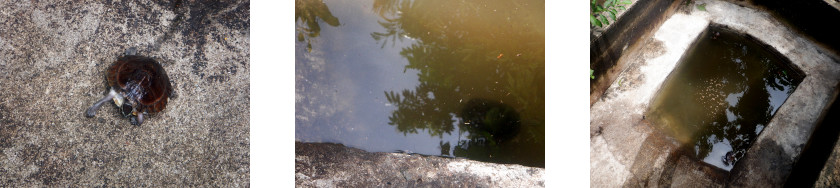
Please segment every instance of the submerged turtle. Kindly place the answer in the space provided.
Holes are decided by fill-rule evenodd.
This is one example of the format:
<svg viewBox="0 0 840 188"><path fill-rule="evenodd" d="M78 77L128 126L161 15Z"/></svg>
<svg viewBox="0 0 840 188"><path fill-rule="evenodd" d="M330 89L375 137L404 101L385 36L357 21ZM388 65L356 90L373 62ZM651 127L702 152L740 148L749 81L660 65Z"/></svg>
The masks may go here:
<svg viewBox="0 0 840 188"><path fill-rule="evenodd" d="M513 107L495 100L491 100L478 98L475 98L468 101L464 106L461 113L462 121L466 123L466 128L470 133L483 138L488 141L493 145L509 140L516 136L519 132L521 122L519 113Z"/></svg>
<svg viewBox="0 0 840 188"><path fill-rule="evenodd" d="M105 97L95 103L87 110L85 115L89 118L95 116L96 112L102 104L112 99L125 117L130 117L132 125L138 125L142 124L144 115L162 111L166 106L168 98L172 95L172 89L170 81L164 69L158 62L151 58L136 55L136 49L131 48L107 69L107 81L109 86L109 90Z"/></svg>
<svg viewBox="0 0 840 188"><path fill-rule="evenodd" d="M725 166L726 165L734 165L735 159L736 161L735 153L732 152L734 151L728 151L723 157L722 155L722 160Z"/></svg>

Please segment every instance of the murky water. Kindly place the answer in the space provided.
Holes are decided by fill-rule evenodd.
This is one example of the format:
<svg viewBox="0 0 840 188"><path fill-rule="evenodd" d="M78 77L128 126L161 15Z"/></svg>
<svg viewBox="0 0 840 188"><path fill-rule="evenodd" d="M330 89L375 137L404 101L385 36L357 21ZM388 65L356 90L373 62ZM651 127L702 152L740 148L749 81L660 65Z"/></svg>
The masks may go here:
<svg viewBox="0 0 840 188"><path fill-rule="evenodd" d="M333 142L376 152L403 151L422 154L461 157L485 161L543 167L545 159L544 128L544 55L544 1L460 1L428 0L422 1L376 0L342 1L336 0L297 0L296 5L296 42L295 46L296 140L307 142Z"/></svg>
<svg viewBox="0 0 840 188"><path fill-rule="evenodd" d="M791 63L771 52L755 41L728 30L716 27L712 27L701 35L698 42L688 51L663 85L653 102L647 116L652 123L683 143L693 145L696 157L710 164L730 171L736 161L742 157L776 112L804 77L799 73L788 67Z"/></svg>

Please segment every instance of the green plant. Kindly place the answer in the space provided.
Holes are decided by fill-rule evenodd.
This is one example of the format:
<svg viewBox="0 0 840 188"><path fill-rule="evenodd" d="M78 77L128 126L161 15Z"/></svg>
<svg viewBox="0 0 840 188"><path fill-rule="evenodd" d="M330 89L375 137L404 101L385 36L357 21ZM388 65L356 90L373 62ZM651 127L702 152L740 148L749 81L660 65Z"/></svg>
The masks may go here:
<svg viewBox="0 0 840 188"><path fill-rule="evenodd" d="M608 16L614 21L616 21L616 15L619 10L626 10L626 7L624 5L632 4L631 0L606 0L603 5L598 5L596 0L592 0L590 5L591 9L590 21L592 25L600 27L605 26L609 24Z"/></svg>
<svg viewBox="0 0 840 188"><path fill-rule="evenodd" d="M705 7L706 5L706 3L702 3L704 4L697 4L696 7L697 9L702 11L706 11ZM694 1L690 0L686 0L685 2L685 6L688 7L690 7L690 4Z"/></svg>
<svg viewBox="0 0 840 188"><path fill-rule="evenodd" d="M593 79L594 79L594 74L593 76L594 70L590 69L590 78Z"/></svg>
<svg viewBox="0 0 840 188"><path fill-rule="evenodd" d="M697 6L698 10L705 11L707 10L705 8L706 4L704 3L702 4L698 4Z"/></svg>

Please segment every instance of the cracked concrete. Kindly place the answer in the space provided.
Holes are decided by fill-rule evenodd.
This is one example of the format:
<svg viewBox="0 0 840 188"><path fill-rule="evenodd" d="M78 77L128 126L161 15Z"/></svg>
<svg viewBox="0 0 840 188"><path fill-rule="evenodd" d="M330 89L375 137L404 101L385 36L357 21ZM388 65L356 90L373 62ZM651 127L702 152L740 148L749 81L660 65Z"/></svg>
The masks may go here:
<svg viewBox="0 0 840 188"><path fill-rule="evenodd" d="M134 1L79 2L71 1L3 1L0 5L0 109L0 187L123 187L200 186L247 187L249 180L249 43L249 1L225 1L206 3L187 1L160 2ZM107 86L104 75L107 67L128 47L137 47L139 55L149 56L159 61L170 77L177 97L171 98L165 110L151 116L140 126L132 126L111 103L103 106L94 118L84 118L83 111L103 96Z"/></svg>

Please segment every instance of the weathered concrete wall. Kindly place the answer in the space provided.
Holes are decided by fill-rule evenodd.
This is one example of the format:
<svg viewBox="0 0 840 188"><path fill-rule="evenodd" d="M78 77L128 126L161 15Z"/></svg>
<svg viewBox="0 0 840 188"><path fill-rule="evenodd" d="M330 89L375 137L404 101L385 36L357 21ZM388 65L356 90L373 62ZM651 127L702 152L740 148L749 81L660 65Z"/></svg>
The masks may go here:
<svg viewBox="0 0 840 188"><path fill-rule="evenodd" d="M808 159L803 159L797 162L805 162L804 164L814 163L821 164L821 170L816 173L816 177L812 177L814 173L810 172L796 174L795 170L788 179L789 182L803 182L799 184L812 183L814 187L836 187L840 186L840 142L838 142L838 135L840 135L840 128L836 125L840 125L840 89L834 92L835 98L833 103L820 126L816 131L824 131L813 133L817 136L825 137L816 141L814 137L809 143L809 145L805 152L815 153L816 152L824 152L828 153L827 159L820 155L816 155L819 157L811 157L809 158L818 161L801 161ZM806 170L814 170L815 168L805 166ZM812 176L795 177L801 174L811 175ZM816 149L818 151L808 151ZM788 183L789 186L794 184Z"/></svg>
<svg viewBox="0 0 840 188"><path fill-rule="evenodd" d="M651 185L672 186L701 184L714 187L731 185L740 186L772 187L781 186L788 175L792 166L822 115L840 80L840 66L835 55L793 32L764 12L723 1L708 1L700 0L691 5L704 4L707 11L692 10L687 13L675 13L650 38L646 38L640 49L625 53L620 60L630 65L605 92L590 108L590 180L593 186L615 187L625 185ZM751 147L746 156L738 162L730 173L707 165L680 153L692 150L681 146L672 139L651 128L644 116L650 101L684 52L694 40L709 24L719 24L747 34L776 49L807 75L805 79L779 110Z"/></svg>
<svg viewBox="0 0 840 188"><path fill-rule="evenodd" d="M824 169L830 169L839 164L837 159L828 160L834 152L834 155L840 154L840 147L835 146L840 136L840 120L840 100L837 100L840 95L840 86L838 86L839 89L834 92L833 96L834 100L831 104L827 112L823 115L822 122L815 128L811 137L801 153L785 183L785 187L813 187L818 179L821 178L821 174ZM822 184L825 186L840 186L840 181L835 181L838 183L828 184ZM840 180L840 174L835 174L832 178Z"/></svg>
<svg viewBox="0 0 840 188"><path fill-rule="evenodd" d="M635 164L638 155L649 155L653 154L642 150L643 146L655 142L669 143L665 141L656 141L662 136L654 136L655 131L650 126L643 122L643 116L655 92L679 60L683 53L708 24L710 22L702 18L677 13L667 20L651 38L645 39L641 50L626 53L624 61L631 66L616 79L622 80L621 86L616 81L590 109L590 169L590 181L592 186L599 187L615 187L620 186L640 171L633 167L655 166L660 168L670 153L676 150L676 144L660 144L663 152L643 158L657 159L653 163L645 162L641 164Z"/></svg>
<svg viewBox="0 0 840 188"><path fill-rule="evenodd" d="M664 21L674 13L680 1L660 0L635 0L628 10L619 13L617 21L604 28L594 28L590 45L590 68L594 70L595 79L590 81L590 105L594 103L604 92L620 73L624 71L628 65L618 60L628 48L636 48L640 41L661 25Z"/></svg>
<svg viewBox="0 0 840 188"><path fill-rule="evenodd" d="M835 34L840 33L840 28L833 24L826 24L825 19L835 19L840 18L840 7L840 3L836 0L799 0L795 1L779 0L750 0L755 4L762 8L769 10L773 16L779 19L784 24L792 28L795 32L804 34L818 45L822 45L835 53L840 53L840 38Z"/></svg>
<svg viewBox="0 0 840 188"><path fill-rule="evenodd" d="M161 3L146 1L0 1L0 187L129 187L140 186L158 187L209 186L232 187L249 186L249 1L214 1L208 4L180 1ZM138 54L152 57L160 61L171 79L177 98L171 98L164 112L147 117L142 126L132 126L127 118L122 117L112 103L104 105L94 118L85 118L83 111L103 96L106 89L105 70L127 47L138 47Z"/></svg>
<svg viewBox="0 0 840 188"><path fill-rule="evenodd" d="M346 147L340 144L320 143L307 143L295 142L295 185L302 187L544 187L544 177L545 169L518 165L488 163L463 159L457 159L396 153L369 153L359 149Z"/></svg>

